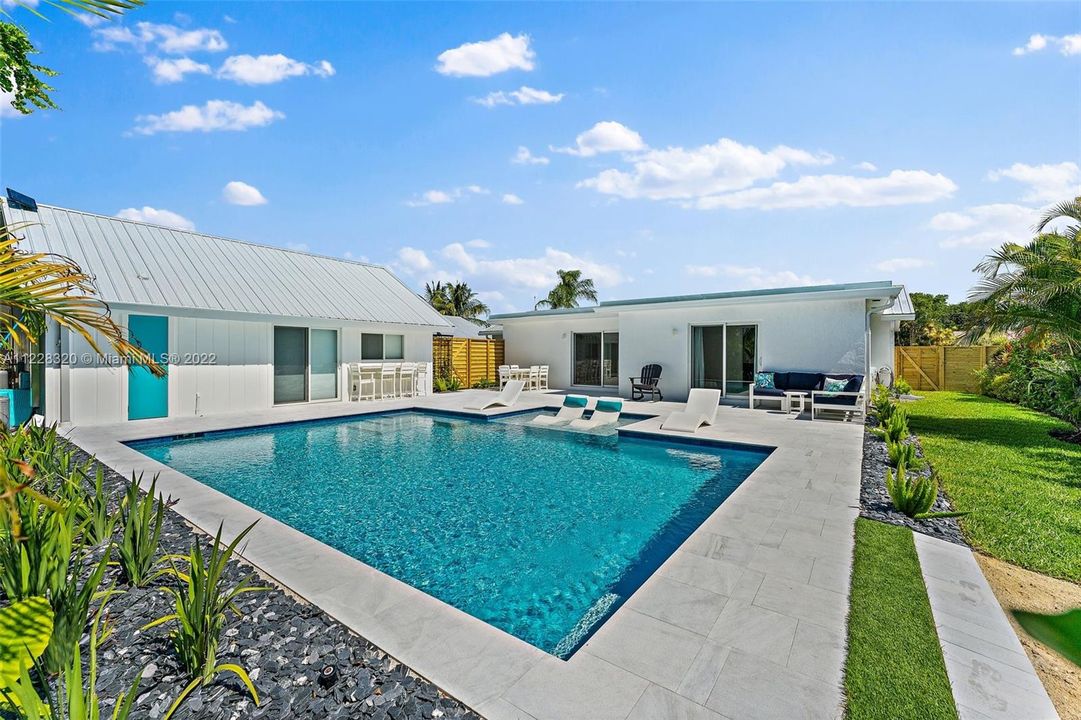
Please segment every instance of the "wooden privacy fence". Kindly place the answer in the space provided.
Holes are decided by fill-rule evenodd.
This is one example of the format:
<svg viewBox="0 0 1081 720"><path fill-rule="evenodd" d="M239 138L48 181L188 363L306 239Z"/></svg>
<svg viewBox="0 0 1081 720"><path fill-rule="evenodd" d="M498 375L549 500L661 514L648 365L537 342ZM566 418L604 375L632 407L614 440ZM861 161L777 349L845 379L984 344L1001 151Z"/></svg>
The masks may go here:
<svg viewBox="0 0 1081 720"><path fill-rule="evenodd" d="M436 376L452 374L462 383L463 387L470 387L475 383L484 379L494 382L498 381L497 367L505 362L504 340L500 339L481 339L433 336L433 363Z"/></svg>
<svg viewBox="0 0 1081 720"><path fill-rule="evenodd" d="M979 390L976 372L985 367L993 351L993 346L895 346L895 357L894 368L897 377L905 379L915 391L951 390L956 391L975 391Z"/></svg>

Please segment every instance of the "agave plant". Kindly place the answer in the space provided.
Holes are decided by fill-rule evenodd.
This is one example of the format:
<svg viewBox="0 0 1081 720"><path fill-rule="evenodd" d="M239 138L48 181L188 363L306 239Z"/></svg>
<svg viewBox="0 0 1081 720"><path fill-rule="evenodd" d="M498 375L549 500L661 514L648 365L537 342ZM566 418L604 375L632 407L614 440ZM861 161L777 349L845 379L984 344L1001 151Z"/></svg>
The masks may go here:
<svg viewBox="0 0 1081 720"><path fill-rule="evenodd" d="M187 559L188 573L183 572L173 564L168 573L176 579L176 586L165 589L174 597L175 611L146 625L143 630L167 623L175 623L170 634L179 659L191 677L189 684L183 689L162 720L168 720L197 686L210 684L222 672L231 672L245 684L255 703L259 704L258 694L246 670L235 663L218 663L217 652L227 611L240 614L233 601L242 594L265 591L269 588L253 586L251 574L227 588L225 573L228 564L238 545L254 526L254 522L244 530L227 546L223 547L221 541L222 527L220 526L206 556L198 539L193 542Z"/></svg>
<svg viewBox="0 0 1081 720"><path fill-rule="evenodd" d="M937 475L933 472L929 475L908 475L904 466L896 468L896 475L892 469L887 469L885 482L888 493L895 508L906 516L919 520L963 516L968 512L951 511L947 512L929 512L938 495L939 485Z"/></svg>
<svg viewBox="0 0 1081 720"><path fill-rule="evenodd" d="M880 427L873 429L873 432L888 443L899 443L908 437L910 433L907 422L907 417L904 411L898 409L889 414L889 419L883 422Z"/></svg>
<svg viewBox="0 0 1081 720"><path fill-rule="evenodd" d="M906 468L912 470L918 469L920 462L917 456L915 445L905 443L903 442L887 442L887 451L889 460L889 464L896 468Z"/></svg>

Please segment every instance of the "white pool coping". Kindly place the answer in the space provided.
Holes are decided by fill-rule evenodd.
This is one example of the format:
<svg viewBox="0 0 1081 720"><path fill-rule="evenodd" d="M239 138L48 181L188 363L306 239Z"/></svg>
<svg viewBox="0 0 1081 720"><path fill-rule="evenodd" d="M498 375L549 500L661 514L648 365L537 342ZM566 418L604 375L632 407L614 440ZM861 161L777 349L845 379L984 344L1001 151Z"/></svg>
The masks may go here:
<svg viewBox="0 0 1081 720"><path fill-rule="evenodd" d="M841 712L843 662L854 522L858 511L862 424L800 419L760 410L721 407L714 425L697 433L707 439L772 446L776 449L601 628L565 662L316 540L122 444L133 440L410 408L459 410L493 393L474 390L420 398L280 407L257 413L137 421L105 426L64 428L73 441L124 476L143 472L145 485L157 473L159 491L181 501L173 508L196 527L212 534L222 522L227 539L258 519L242 554L263 572L491 720L614 720L787 718L837 718ZM626 402L624 412L659 415L626 428L661 435L684 436L659 430L662 417L682 404ZM557 406L561 397L525 392L513 410Z"/></svg>

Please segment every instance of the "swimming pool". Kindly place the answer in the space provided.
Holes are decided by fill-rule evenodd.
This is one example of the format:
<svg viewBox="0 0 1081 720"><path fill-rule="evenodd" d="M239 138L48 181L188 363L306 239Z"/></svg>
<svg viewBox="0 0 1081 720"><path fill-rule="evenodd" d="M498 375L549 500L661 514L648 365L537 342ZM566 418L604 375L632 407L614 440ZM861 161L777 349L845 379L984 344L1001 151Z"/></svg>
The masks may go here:
<svg viewBox="0 0 1081 720"><path fill-rule="evenodd" d="M192 438L171 438L131 442L131 447L388 574L558 657L568 658L769 455L766 448L695 445L529 427L523 416L489 421L417 412L402 412L212 433Z"/></svg>

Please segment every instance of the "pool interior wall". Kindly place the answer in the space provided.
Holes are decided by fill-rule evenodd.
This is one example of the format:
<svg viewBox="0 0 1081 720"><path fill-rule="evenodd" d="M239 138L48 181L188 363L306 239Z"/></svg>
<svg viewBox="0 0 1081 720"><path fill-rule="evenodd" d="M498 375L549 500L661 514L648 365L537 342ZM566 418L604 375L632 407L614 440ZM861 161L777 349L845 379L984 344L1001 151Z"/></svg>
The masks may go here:
<svg viewBox="0 0 1081 720"><path fill-rule="evenodd" d="M129 442L130 447L525 641L560 658L569 658L768 456L770 448L703 442L693 438L678 443L631 431L598 435L529 426L534 411L487 418L444 413L398 411Z"/></svg>

